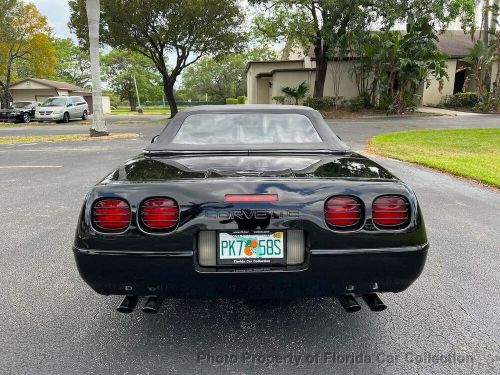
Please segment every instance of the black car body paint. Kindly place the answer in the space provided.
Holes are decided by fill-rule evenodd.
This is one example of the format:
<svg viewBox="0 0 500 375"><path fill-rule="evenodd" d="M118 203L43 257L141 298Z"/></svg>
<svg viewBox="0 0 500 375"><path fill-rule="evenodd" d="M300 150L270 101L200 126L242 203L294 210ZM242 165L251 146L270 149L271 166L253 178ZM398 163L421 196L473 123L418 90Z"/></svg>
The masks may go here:
<svg viewBox="0 0 500 375"><path fill-rule="evenodd" d="M372 292L401 292L412 284L422 272L426 259L428 244L422 214L415 195L410 187L375 162L350 150L340 142L331 150L333 142L318 147L318 152L304 148L299 154L282 149L214 150L174 150L153 144L146 152L126 162L108 175L87 194L79 219L73 248L79 272L85 281L98 293L119 295L130 294L141 296L150 295L181 297L270 297L337 296L348 293L361 294ZM301 230L304 234L305 255L302 264L245 267L203 266L199 263L198 234L202 231L226 232L258 230L277 231ZM137 220L140 203L151 197L165 197L177 201L180 211L179 222L174 230L167 233L147 233ZM125 231L118 233L103 233L92 226L92 207L95 201L104 198L120 198L128 202L131 208L131 224ZM363 203L362 225L350 230L334 230L325 223L324 202L331 196L355 196ZM409 206L409 220L403 228L379 229L373 222L371 208L373 201L384 194L403 197ZM224 201L225 194L277 194L280 201L251 203L228 203ZM285 107L262 107L244 110L281 112ZM317 120L315 111L294 106L293 111L301 111ZM211 112L211 108L201 108L195 111Z"/></svg>
<svg viewBox="0 0 500 375"><path fill-rule="evenodd" d="M0 109L0 122L29 122L35 118L35 113L37 106L38 108L39 103L35 102L26 102L25 105L14 108Z"/></svg>

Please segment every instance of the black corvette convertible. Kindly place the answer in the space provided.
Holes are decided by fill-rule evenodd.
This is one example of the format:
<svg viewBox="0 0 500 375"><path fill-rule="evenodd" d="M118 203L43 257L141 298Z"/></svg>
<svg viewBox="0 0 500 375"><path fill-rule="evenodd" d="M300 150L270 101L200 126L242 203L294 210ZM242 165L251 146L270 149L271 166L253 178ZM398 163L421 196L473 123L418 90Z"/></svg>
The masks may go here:
<svg viewBox="0 0 500 375"><path fill-rule="evenodd" d="M421 273L425 263L428 245L422 214L412 189L378 164L352 151L332 131L317 111L301 106L199 106L179 113L141 154L126 162L108 175L87 194L78 223L73 249L80 275L96 292L106 295L125 295L118 311L132 312L140 297L148 297L142 311L156 313L162 299L168 297L186 297L203 298L228 297L250 298L337 297L347 312L361 309L355 297L360 295L373 311L386 309L377 292L401 292L410 286Z"/></svg>

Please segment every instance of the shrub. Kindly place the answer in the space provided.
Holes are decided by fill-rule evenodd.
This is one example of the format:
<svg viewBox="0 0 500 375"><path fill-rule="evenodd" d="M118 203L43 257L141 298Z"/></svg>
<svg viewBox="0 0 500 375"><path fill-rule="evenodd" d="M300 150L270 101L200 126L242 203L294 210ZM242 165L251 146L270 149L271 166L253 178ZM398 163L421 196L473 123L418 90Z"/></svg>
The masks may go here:
<svg viewBox="0 0 500 375"><path fill-rule="evenodd" d="M245 104L246 100L246 96L238 96L237 100L238 104Z"/></svg>
<svg viewBox="0 0 500 375"><path fill-rule="evenodd" d="M316 110L323 111L330 109L334 106L335 106L336 102L341 102L343 98L342 97L334 98L336 97L326 96L324 97L309 97L304 101L304 105L312 108Z"/></svg>
<svg viewBox="0 0 500 375"><path fill-rule="evenodd" d="M226 98L226 104L238 104L238 99L234 98Z"/></svg>
<svg viewBox="0 0 500 375"><path fill-rule="evenodd" d="M369 108L371 105L370 97L367 95L361 95L349 100L348 104L348 108L352 111L356 112L362 110L360 109Z"/></svg>
<svg viewBox="0 0 500 375"><path fill-rule="evenodd" d="M481 98L480 99L478 104L473 107L473 110L480 112L486 113L495 112L500 108L500 98L496 98L492 95L488 93Z"/></svg>
<svg viewBox="0 0 500 375"><path fill-rule="evenodd" d="M453 95L449 95L445 96L443 100L443 104L445 107L458 108L472 108L476 106L480 103L480 95L475 92L461 92Z"/></svg>
<svg viewBox="0 0 500 375"><path fill-rule="evenodd" d="M138 107L137 111L139 114L143 114L144 112L143 108L142 107Z"/></svg>
<svg viewBox="0 0 500 375"><path fill-rule="evenodd" d="M301 100L306 97L307 91L308 93L309 88L305 80L301 84L295 87L293 86L287 86L282 88L281 90L285 95L285 96L295 100L295 105L298 105L300 100Z"/></svg>
<svg viewBox="0 0 500 375"><path fill-rule="evenodd" d="M281 105L285 104L286 97L284 96L274 96L272 99L278 104L283 104Z"/></svg>

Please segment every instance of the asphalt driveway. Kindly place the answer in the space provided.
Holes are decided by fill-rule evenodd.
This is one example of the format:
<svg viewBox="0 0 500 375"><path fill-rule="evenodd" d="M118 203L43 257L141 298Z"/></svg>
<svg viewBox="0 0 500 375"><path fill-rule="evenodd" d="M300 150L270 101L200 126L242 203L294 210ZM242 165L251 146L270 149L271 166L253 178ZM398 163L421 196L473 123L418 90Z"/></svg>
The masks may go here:
<svg viewBox="0 0 500 375"><path fill-rule="evenodd" d="M25 374L111 373L156 374L172 372L185 373L345 373L498 374L500 370L500 306L498 302L500 253L500 192L406 163L380 158L376 160L414 187L424 211L431 248L425 270L420 279L404 293L381 296L389 308L383 313L372 313L366 308L355 314L346 314L334 299L297 300L291 303L249 302L242 300L168 300L156 316L144 315L139 310L130 315L120 315L114 310L120 298L95 295L79 278L72 258L71 245L77 217L84 195L91 186L120 162L140 151L161 128L161 123L147 125L114 125L113 131L136 132L142 135L138 139L25 145L0 145L0 209L2 216L0 243L0 373ZM475 116L464 118L450 117L344 120L329 121L336 132L356 149L361 149L372 134L409 128L500 127L500 116ZM12 128L0 128L0 135L11 135Z"/></svg>

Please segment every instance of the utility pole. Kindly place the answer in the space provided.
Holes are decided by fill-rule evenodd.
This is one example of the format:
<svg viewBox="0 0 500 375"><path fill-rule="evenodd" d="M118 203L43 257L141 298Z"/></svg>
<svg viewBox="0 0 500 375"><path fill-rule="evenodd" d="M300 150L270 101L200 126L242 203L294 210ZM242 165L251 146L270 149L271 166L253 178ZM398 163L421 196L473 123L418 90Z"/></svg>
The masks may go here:
<svg viewBox="0 0 500 375"><path fill-rule="evenodd" d="M135 74L134 72L133 77L136 93L136 95L138 103L138 107L141 108L141 104L139 94L136 78Z"/></svg>
<svg viewBox="0 0 500 375"><path fill-rule="evenodd" d="M104 118L102 100L101 75L99 49L99 37L100 15L100 0L86 0L86 7L88 22L89 33L92 86L93 112L93 123L90 129L90 137L109 136Z"/></svg>

